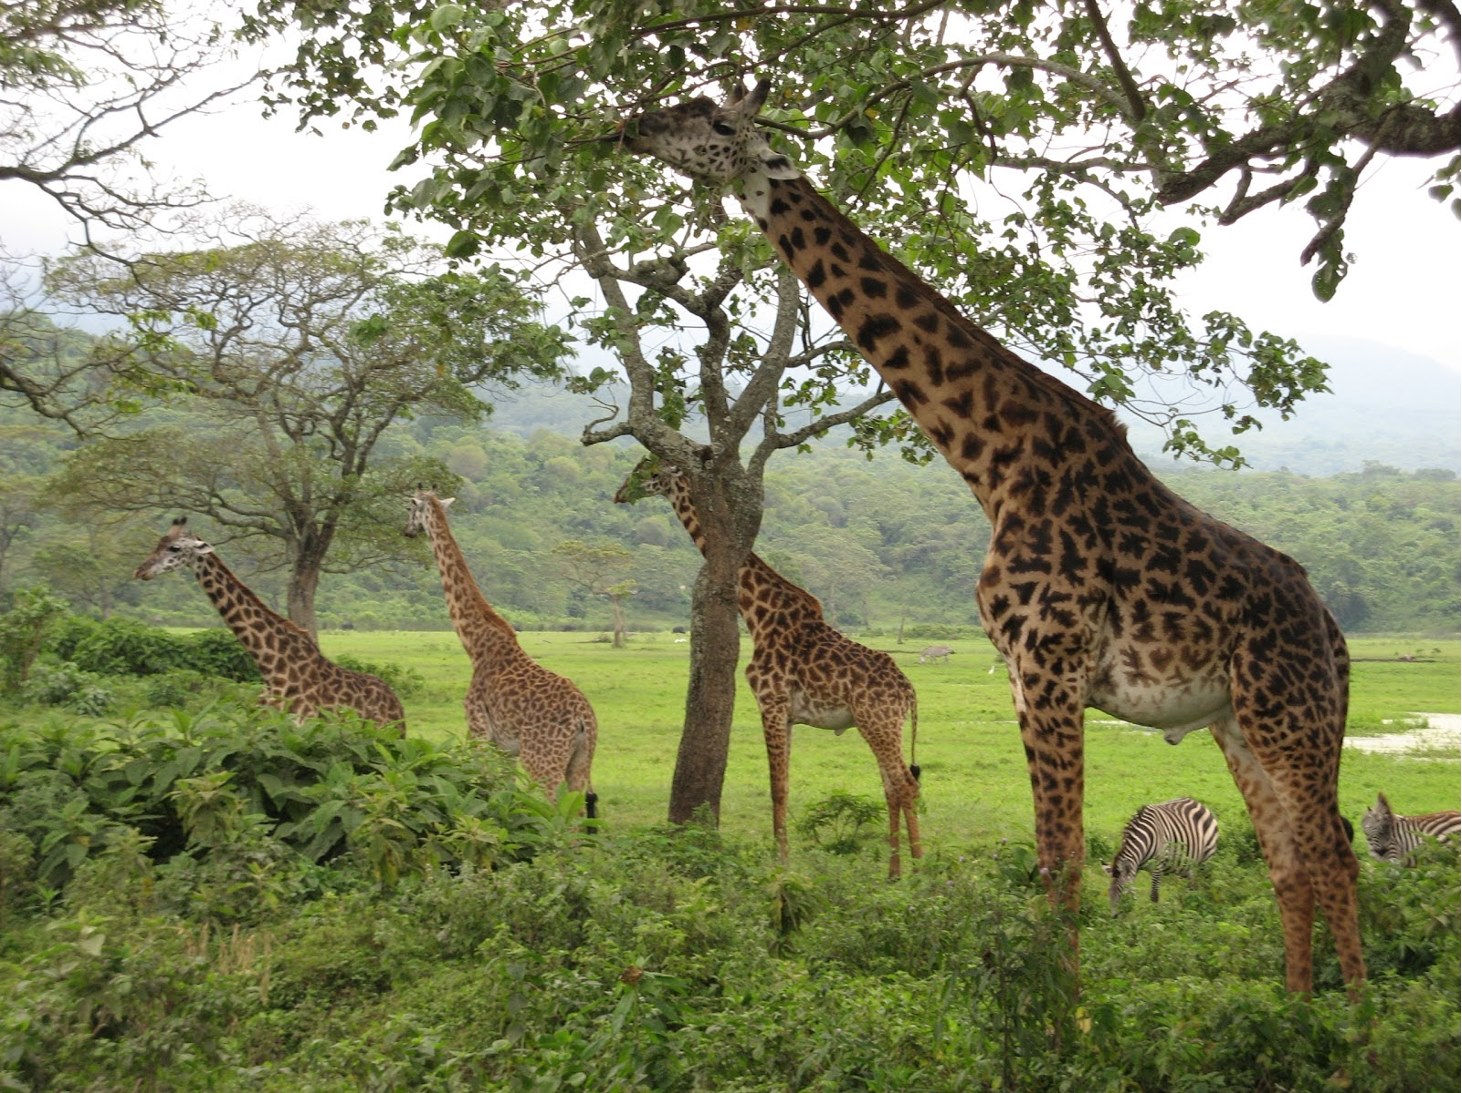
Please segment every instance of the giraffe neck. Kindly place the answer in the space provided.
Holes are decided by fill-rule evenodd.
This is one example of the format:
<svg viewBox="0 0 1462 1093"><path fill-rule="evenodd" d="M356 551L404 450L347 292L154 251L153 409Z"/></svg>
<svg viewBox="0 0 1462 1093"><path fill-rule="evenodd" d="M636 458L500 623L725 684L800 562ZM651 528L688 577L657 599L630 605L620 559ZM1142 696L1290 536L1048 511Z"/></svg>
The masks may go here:
<svg viewBox="0 0 1462 1093"><path fill-rule="evenodd" d="M462 644L471 658L488 658L518 650L518 642L510 624L492 609L481 593L449 528L444 507L435 497L428 499L425 524L441 578L444 594L455 629Z"/></svg>
<svg viewBox="0 0 1462 1093"><path fill-rule="evenodd" d="M288 664L306 656L318 656L318 647L306 631L269 608L213 553L197 555L192 564L196 579L227 625L254 659L266 684L284 678Z"/></svg>
<svg viewBox="0 0 1462 1093"><path fill-rule="evenodd" d="M758 175L743 182L743 204L786 262L849 337L955 469L960 472L990 516L1008 489L1030 475L1032 462L1049 467L1070 455L1110 446L1113 457L1128 449L1122 428L1109 411L1013 354L872 240L801 177L781 178Z"/></svg>
<svg viewBox="0 0 1462 1093"><path fill-rule="evenodd" d="M754 641L759 640L776 619L784 625L790 615L822 619L822 608L816 597L789 581L753 552L748 555L739 572L739 608ZM668 497L676 514L703 555L707 552L706 539L690 496L688 485L683 477L676 477L668 489Z"/></svg>

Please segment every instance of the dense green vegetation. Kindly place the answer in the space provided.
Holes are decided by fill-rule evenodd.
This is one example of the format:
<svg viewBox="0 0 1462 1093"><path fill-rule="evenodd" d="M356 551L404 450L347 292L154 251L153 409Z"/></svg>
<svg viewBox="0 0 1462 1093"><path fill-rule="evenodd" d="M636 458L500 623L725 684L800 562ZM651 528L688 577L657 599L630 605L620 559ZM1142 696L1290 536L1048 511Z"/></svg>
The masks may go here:
<svg viewBox="0 0 1462 1093"><path fill-rule="evenodd" d="M1028 786L1001 673L987 670L988 645L958 640L951 662L917 667L915 647L893 648L920 688L926 858L901 884L885 885L874 765L857 737L799 729L792 770L797 839L789 866L775 863L766 811L765 763L751 703L741 702L721 829L661 829L686 653L666 636L641 638L624 650L559 634L524 634L533 655L578 679L599 710L602 739L594 771L604 826L585 837L572 796L552 807L489 751L460 742L466 662L450 634L329 634L327 652L377 669L388 654L413 727L405 741L349 721L297 727L272 712L242 708L247 691L182 692L162 711L112 675L113 714L100 720L24 703L0 711L0 1080L17 1088L793 1090L797 1089L1424 1090L1450 1088L1458 1068L1458 865L1446 847L1404 871L1362 858L1361 901L1372 983L1361 1007L1347 1003L1325 935L1317 930L1318 994L1308 1001L1281 992L1282 944L1267 878L1237 795L1215 750L1197 739L1171 749L1154 735L1095 723L1089 735L1088 898L1080 920L1084 981L1078 1006L1068 1004L1058 963L1065 941L1033 873ZM1219 857L1192 882L1169 882L1157 906L1138 899L1116 920L1106 915L1098 867L1137 802L1182 791L1208 801L1223 828ZM1361 731L1393 730L1410 709L1457 710L1458 644L1358 641L1355 708ZM1342 805L1354 819L1379 787L1414 812L1456 801L1459 769L1455 749L1421 760L1346 749ZM118 624L118 638L70 644L126 651L140 632ZM158 685L179 668L137 678ZM178 639L147 631L156 648Z"/></svg>
<svg viewBox="0 0 1462 1093"><path fill-rule="evenodd" d="M383 457L440 460L457 476L452 526L488 599L525 628L609 629L611 612L552 553L565 541L629 546L635 554L625 576L639 589L627 603L631 629L685 623L699 557L663 502L616 507L610 498L641 452L633 444L584 448L574 438L542 429L528 436L428 419L396 432ZM912 467L888 452L871 459L829 443L776 461L767 477L766 517L757 549L772 563L817 594L839 624L894 631L903 626L976 627L972 588L989 529L965 487L942 466ZM1453 471L1401 472L1377 465L1359 473L1314 478L1281 472L1231 472L1158 465L1174 487L1196 504L1299 558L1349 632L1456 632L1459 614L1459 486ZM61 468L69 441L30 422L0 419L0 465L12 472L0 517L0 597L23 585L48 584L80 611L116 611L177 625L215 625L213 610L187 579L169 579L142 587L129 574L176 513L164 507L150 516L116 520L101 510L70 511L49 491L47 475ZM434 568L423 548L413 563L384 563L323 577L317 602L321 626L367 629L439 628L448 625ZM228 545L223 527L198 524L233 569L282 610L284 575L259 568L244 544Z"/></svg>

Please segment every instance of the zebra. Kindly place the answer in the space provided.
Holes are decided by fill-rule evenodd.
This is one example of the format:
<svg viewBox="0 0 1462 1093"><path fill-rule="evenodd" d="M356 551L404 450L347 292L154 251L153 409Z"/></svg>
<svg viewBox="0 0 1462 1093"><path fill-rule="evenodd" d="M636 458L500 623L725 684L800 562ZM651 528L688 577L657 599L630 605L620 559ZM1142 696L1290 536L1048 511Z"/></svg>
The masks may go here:
<svg viewBox="0 0 1462 1093"><path fill-rule="evenodd" d="M1217 846L1218 825L1215 817L1207 807L1191 798L1183 797L1161 803L1142 806L1124 828L1119 848L1111 865L1102 867L1112 878L1109 890L1110 907L1114 916L1118 913L1121 897L1141 869L1148 869L1152 878L1151 899L1158 902L1160 881L1164 872L1178 872L1191 877L1194 866L1211 859Z"/></svg>
<svg viewBox="0 0 1462 1093"><path fill-rule="evenodd" d="M1441 811L1413 816L1402 816L1393 812L1384 794L1378 793L1377 805L1367 809L1362 818L1361 825L1371 853L1375 858L1395 863L1404 863L1421 844L1426 835L1447 842L1456 840L1462 827L1462 821L1457 810Z"/></svg>

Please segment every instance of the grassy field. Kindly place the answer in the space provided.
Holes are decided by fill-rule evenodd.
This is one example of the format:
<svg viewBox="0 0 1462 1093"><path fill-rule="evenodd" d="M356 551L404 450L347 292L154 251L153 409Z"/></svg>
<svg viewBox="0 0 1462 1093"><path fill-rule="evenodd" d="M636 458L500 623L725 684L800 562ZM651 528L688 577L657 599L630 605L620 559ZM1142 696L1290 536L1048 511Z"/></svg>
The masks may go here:
<svg viewBox="0 0 1462 1093"><path fill-rule="evenodd" d="M921 641L898 645L890 638L865 638L865 643L891 653L916 686L920 705L916 761L923 767L922 826L927 850L948 853L1005 838L1030 841L1033 827L1031 793L1003 666L984 639L948 642L956 651L946 662L918 664ZM682 722L690 647L667 633L636 635L624 650L585 634L526 633L519 636L530 656L578 683L596 709L600 732L593 777L605 825L643 825L663 821ZM1174 748L1154 733L1093 716L1087 724L1087 833L1115 842L1125 821L1141 804L1187 794L1208 803L1226 831L1249 830L1244 807L1219 752L1205 733L1196 733ZM1458 713L1462 676L1458 640L1360 638L1350 641L1354 665L1350 729L1352 736L1395 732L1415 713ZM374 663L394 662L422 675L426 686L405 702L411 732L438 739L465 733L461 701L469 675L468 662L453 632L327 632L320 639L327 655L348 654ZM1346 747L1340 785L1342 811L1355 822L1381 790L1403 814L1458 807L1460 758L1454 748L1422 758L1368 753ZM798 725L793 734L789 815L793 827L812 804L839 790L882 800L876 765L854 730L842 735ZM756 705L742 682L720 815L724 831L771 841L767 771Z"/></svg>

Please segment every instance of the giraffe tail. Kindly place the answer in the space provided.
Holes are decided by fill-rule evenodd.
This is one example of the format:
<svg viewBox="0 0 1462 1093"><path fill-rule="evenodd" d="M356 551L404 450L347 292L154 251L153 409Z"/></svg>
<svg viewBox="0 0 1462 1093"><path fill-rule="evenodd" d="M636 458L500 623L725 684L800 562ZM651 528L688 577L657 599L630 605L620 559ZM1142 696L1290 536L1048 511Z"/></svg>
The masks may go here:
<svg viewBox="0 0 1462 1093"><path fill-rule="evenodd" d="M917 693L914 693L911 699L911 727L910 750L910 773L917 783L920 779L922 770L915 760L917 740Z"/></svg>

